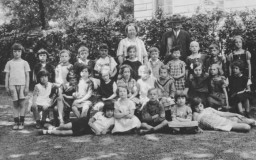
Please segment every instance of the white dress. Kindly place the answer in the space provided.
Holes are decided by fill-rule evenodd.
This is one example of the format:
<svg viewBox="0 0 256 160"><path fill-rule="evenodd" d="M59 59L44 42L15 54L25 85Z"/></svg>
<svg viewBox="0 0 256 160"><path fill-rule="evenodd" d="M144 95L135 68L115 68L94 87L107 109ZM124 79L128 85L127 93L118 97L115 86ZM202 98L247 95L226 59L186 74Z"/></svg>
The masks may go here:
<svg viewBox="0 0 256 160"><path fill-rule="evenodd" d="M115 123L114 127L112 131L112 133L119 132L123 132L128 131L134 128L140 128L141 124L140 120L134 115L131 119L122 118L118 119L115 119ZM115 110L119 110L122 113L129 114L130 110L133 109L135 110L135 104L131 100L127 99L128 100L120 104L120 100L119 99L116 103L115 101Z"/></svg>

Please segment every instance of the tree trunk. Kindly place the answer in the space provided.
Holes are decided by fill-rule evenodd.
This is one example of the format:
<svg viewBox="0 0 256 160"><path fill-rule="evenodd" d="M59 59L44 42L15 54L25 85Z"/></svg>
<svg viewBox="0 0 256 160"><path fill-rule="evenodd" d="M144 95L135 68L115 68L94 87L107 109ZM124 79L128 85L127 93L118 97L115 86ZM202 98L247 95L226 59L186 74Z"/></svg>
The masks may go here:
<svg viewBox="0 0 256 160"><path fill-rule="evenodd" d="M39 8L40 12L40 16L42 29L46 29L46 25L45 12L45 8L43 2L43 0L38 0Z"/></svg>

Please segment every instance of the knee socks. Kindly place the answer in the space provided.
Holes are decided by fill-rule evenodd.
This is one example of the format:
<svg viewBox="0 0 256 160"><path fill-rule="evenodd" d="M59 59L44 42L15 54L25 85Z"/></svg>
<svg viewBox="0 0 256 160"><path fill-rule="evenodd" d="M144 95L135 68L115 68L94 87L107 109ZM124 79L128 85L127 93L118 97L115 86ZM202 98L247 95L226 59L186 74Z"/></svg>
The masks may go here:
<svg viewBox="0 0 256 160"><path fill-rule="evenodd" d="M22 124L24 124L24 119L25 117L24 116L20 116L19 122Z"/></svg>
<svg viewBox="0 0 256 160"><path fill-rule="evenodd" d="M15 117L14 120L15 124L19 124L19 117Z"/></svg>

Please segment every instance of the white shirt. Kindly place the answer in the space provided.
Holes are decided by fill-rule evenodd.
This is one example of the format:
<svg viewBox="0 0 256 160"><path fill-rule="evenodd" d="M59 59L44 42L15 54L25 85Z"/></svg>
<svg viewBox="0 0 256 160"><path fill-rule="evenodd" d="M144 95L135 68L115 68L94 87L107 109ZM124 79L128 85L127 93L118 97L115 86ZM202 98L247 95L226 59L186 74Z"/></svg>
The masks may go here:
<svg viewBox="0 0 256 160"><path fill-rule="evenodd" d="M92 117L96 119L97 120L93 123L97 129L101 132L104 130L109 129L110 126L113 125L114 125L114 117L108 118L104 116L103 112L98 112Z"/></svg>

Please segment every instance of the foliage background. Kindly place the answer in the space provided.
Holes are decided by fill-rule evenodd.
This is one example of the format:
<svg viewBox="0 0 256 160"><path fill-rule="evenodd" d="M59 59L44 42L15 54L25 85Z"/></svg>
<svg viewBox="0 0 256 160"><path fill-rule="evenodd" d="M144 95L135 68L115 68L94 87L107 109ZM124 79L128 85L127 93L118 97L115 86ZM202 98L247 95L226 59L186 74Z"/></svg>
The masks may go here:
<svg viewBox="0 0 256 160"><path fill-rule="evenodd" d="M158 46L164 32L171 28L168 23L174 16L167 17L159 10L154 18L150 20L137 21L133 19L133 0L114 1L104 0L100 3L95 0L51 0L47 1L37 0L17 0L13 1L3 0L2 3L9 12L7 12L11 18L10 22L0 26L0 70L3 71L5 65L8 60L12 58L10 47L14 42L18 42L24 45L26 52L23 56L30 64L32 69L36 61L36 52L41 48L47 49L51 55L50 61L55 65L58 63L58 52L62 49L69 49L73 54L76 57L78 47L84 43L90 50L90 58L95 59L98 54L97 46L103 42L108 44L110 48L110 55L115 56L119 41L125 37L124 29L127 24L133 22L139 26L139 31L138 35L145 43L147 49L152 46ZM203 13L197 13L191 17L184 17L183 28L191 34L193 40L197 40L200 44L201 52L208 53L208 47L212 42L216 42L220 44L223 53L228 54L233 50L232 37L235 35L241 35L245 40L244 48L248 49L252 54L252 63L253 69L255 65L256 35L256 10L247 10L228 13L217 9L212 11ZM2 84L5 74L1 73L0 78ZM43 12L38 3L43 2ZM104 9L100 9L104 6Z"/></svg>

